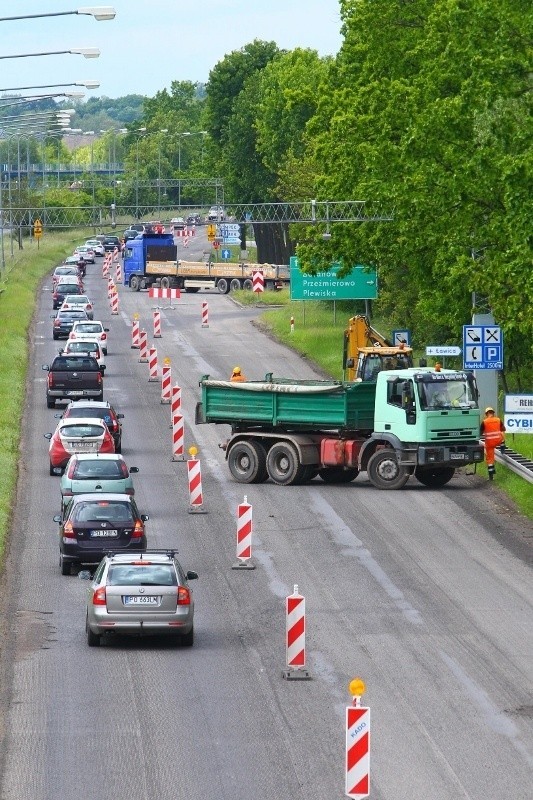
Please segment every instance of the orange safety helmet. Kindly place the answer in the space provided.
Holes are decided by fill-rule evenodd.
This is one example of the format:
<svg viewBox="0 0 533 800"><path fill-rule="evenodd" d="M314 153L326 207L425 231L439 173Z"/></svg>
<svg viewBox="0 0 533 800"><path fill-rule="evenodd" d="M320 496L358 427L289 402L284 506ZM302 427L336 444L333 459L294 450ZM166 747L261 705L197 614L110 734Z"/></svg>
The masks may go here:
<svg viewBox="0 0 533 800"><path fill-rule="evenodd" d="M233 374L236 375L241 374L241 368L237 366L233 368Z"/></svg>

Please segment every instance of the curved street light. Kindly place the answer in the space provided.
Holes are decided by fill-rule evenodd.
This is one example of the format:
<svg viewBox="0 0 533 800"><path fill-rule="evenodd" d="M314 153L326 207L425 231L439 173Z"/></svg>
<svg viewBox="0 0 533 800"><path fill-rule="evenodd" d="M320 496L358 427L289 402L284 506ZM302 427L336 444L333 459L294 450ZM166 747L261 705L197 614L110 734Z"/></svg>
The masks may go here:
<svg viewBox="0 0 533 800"><path fill-rule="evenodd" d="M98 88L100 86L100 82L95 80L88 80L86 81L81 81L70 83L65 83L45 85L25 86L14 87L0 88L0 92L6 92L39 89L49 89L74 86L84 87L90 89Z"/></svg>
<svg viewBox="0 0 533 800"><path fill-rule="evenodd" d="M114 19L116 12L114 8L109 5L104 7L85 7L70 11L56 12L45 12L38 14L4 17L0 18L0 22L21 20L48 17L53 17L71 15L91 15L98 21L102 21Z"/></svg>
<svg viewBox="0 0 533 800"><path fill-rule="evenodd" d="M8 59L43 56L65 54L78 54L82 55L86 58L97 58L100 54L100 50L97 48L73 48L68 50L56 51L50 51L33 53L17 54L4 55L0 56L0 59Z"/></svg>

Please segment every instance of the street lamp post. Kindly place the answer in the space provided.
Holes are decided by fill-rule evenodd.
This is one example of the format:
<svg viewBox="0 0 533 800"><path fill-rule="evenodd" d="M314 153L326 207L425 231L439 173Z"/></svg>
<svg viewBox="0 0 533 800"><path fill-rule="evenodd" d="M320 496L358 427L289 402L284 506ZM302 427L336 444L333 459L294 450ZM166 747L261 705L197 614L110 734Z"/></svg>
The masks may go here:
<svg viewBox="0 0 533 800"><path fill-rule="evenodd" d="M158 219L161 215L161 148L161 143L160 141L159 151L158 156L159 154L158 165ZM164 134L168 133L168 129L160 129L159 133Z"/></svg>
<svg viewBox="0 0 533 800"><path fill-rule="evenodd" d="M207 136L207 131L197 131L193 132L187 131L176 134L178 137L178 205L181 209L181 137L199 135Z"/></svg>
<svg viewBox="0 0 533 800"><path fill-rule="evenodd" d="M136 141L136 185L135 190L136 204L136 220L139 221L139 141L142 136L137 136ZM141 135L147 131L146 127L142 127L137 130Z"/></svg>
<svg viewBox="0 0 533 800"><path fill-rule="evenodd" d="M24 86L0 88L0 92L6 92L27 90L40 89L49 89L76 86L84 87L90 89L98 88L100 85L100 81L90 80L81 81L70 83L65 83L45 85L40 85Z"/></svg>
<svg viewBox="0 0 533 800"><path fill-rule="evenodd" d="M78 54L82 55L86 58L98 58L100 54L99 48L72 48L72 49L57 51L51 51L32 53L16 54L4 55L0 56L0 60L9 59L31 57L66 54Z"/></svg>
<svg viewBox="0 0 533 800"><path fill-rule="evenodd" d="M71 15L89 15L94 17L98 21L112 20L116 16L116 12L114 8L110 6L104 7L86 7L68 11L56 12L45 12L37 14L6 17L0 18L0 22L22 20L49 17L53 17Z"/></svg>

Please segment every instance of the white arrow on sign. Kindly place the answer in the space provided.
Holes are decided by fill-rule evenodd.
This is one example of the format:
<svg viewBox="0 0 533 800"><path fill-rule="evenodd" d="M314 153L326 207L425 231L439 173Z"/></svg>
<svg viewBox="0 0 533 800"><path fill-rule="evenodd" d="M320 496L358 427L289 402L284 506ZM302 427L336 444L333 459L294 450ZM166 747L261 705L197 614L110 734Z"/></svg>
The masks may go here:
<svg viewBox="0 0 533 800"><path fill-rule="evenodd" d="M461 348L457 346L427 346L426 349L426 355L439 356L453 356L461 354Z"/></svg>

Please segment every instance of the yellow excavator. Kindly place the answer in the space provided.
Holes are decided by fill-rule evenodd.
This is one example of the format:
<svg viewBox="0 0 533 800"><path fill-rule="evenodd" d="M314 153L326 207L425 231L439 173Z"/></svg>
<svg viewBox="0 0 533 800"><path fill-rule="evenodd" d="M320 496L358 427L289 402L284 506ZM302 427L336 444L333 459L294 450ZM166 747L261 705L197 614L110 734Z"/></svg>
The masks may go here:
<svg viewBox="0 0 533 800"><path fill-rule="evenodd" d="M349 319L348 326L344 333L343 364L343 377L345 381L375 381L378 373L384 369L405 369L413 366L412 349L404 342L394 345L371 326L368 318L363 315L358 315Z"/></svg>

